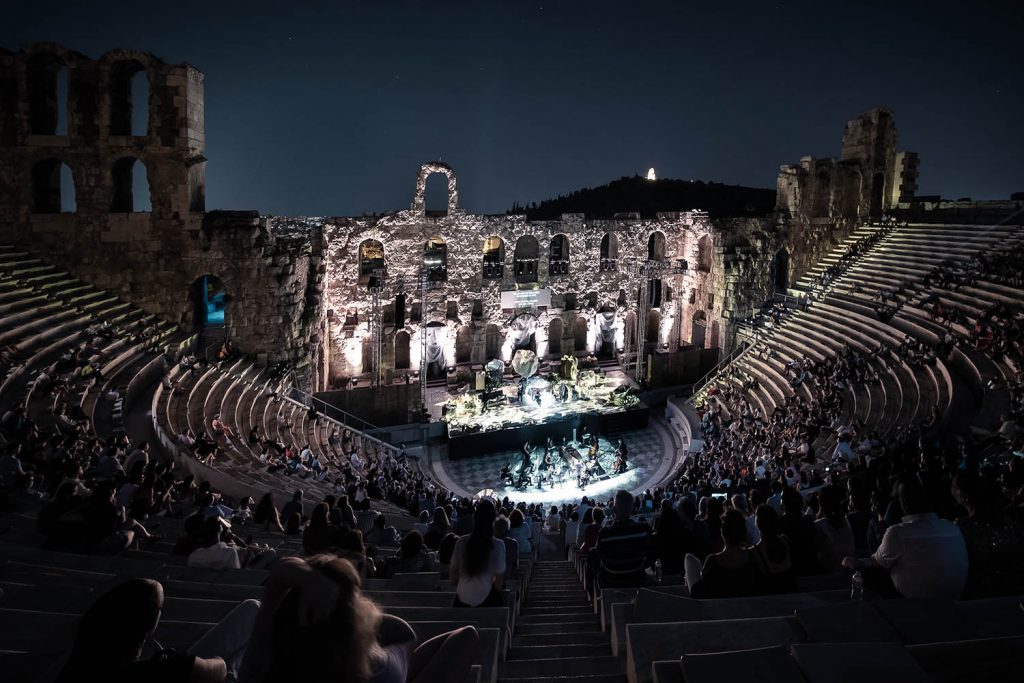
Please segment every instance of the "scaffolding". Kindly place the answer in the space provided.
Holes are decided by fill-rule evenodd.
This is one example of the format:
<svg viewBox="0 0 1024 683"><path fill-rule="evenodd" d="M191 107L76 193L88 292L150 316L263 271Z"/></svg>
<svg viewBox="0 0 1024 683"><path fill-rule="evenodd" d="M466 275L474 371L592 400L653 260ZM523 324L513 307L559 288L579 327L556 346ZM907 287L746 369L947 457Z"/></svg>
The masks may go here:
<svg viewBox="0 0 1024 683"><path fill-rule="evenodd" d="M684 259L664 260L632 259L628 264L630 280L638 294L637 307L637 319L634 331L633 349L625 354L627 373L631 368L633 378L639 385L644 386L648 383L645 373L647 334L647 319L651 309L651 286L653 282L670 276L686 274L688 266ZM673 325L675 330L678 319Z"/></svg>

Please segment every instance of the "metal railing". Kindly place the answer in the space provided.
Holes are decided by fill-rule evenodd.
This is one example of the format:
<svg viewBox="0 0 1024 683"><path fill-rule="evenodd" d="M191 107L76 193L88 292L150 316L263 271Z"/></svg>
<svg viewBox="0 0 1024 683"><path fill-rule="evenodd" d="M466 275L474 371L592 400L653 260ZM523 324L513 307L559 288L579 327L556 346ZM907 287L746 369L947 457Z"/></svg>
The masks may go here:
<svg viewBox="0 0 1024 683"><path fill-rule="evenodd" d="M386 431L382 428L330 404L325 401L299 389L292 385L288 390L288 395L282 398L307 408L312 405L316 407L321 419L325 419L329 422L357 432L364 438L373 441L379 446L398 452L400 448L392 444L385 439Z"/></svg>
<svg viewBox="0 0 1024 683"><path fill-rule="evenodd" d="M708 372L698 380L691 386L691 395L688 401L693 402L693 396L707 385L725 366L738 359L747 351L754 346L754 343L745 343L742 346L735 348L721 360Z"/></svg>

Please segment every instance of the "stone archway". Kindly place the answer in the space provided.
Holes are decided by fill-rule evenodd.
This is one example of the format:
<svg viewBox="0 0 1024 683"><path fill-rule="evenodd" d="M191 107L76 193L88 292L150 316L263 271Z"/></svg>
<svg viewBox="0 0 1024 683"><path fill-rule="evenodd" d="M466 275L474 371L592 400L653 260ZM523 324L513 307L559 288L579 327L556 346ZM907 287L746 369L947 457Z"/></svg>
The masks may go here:
<svg viewBox="0 0 1024 683"><path fill-rule="evenodd" d="M705 348L705 341L707 330L707 316L704 311L698 310L693 315L692 319L690 343L694 346L701 348Z"/></svg>
<svg viewBox="0 0 1024 683"><path fill-rule="evenodd" d="M473 338L472 329L467 325L462 325L457 329L455 344L455 360L456 364L467 363L471 361Z"/></svg>
<svg viewBox="0 0 1024 683"><path fill-rule="evenodd" d="M769 271L771 287L772 292L788 290L789 284L789 252L784 248L779 250L771 260Z"/></svg>
<svg viewBox="0 0 1024 683"><path fill-rule="evenodd" d="M455 171L447 164L439 160L422 164L417 178L415 199L412 208L416 213L425 214L425 201L427 177L436 174L443 174L447 177L448 191L447 214L452 214L458 211L458 198Z"/></svg>
<svg viewBox="0 0 1024 683"><path fill-rule="evenodd" d="M589 325L586 317L581 315L576 318L574 326L574 349L576 352L587 351L588 347Z"/></svg>
<svg viewBox="0 0 1024 683"><path fill-rule="evenodd" d="M564 331L564 324L561 318L556 316L550 320L548 328L548 354L558 356L562 355L562 339Z"/></svg>

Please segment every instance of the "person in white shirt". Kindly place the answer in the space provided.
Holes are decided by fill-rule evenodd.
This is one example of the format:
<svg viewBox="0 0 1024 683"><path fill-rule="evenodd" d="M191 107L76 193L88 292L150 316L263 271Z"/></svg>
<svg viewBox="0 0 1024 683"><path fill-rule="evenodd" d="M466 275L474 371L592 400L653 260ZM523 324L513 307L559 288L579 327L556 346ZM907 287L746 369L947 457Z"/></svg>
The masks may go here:
<svg viewBox="0 0 1024 683"><path fill-rule="evenodd" d="M194 551L188 556L187 565L190 567L216 569L237 569L242 566L237 548L221 540L222 534L226 527L226 523L221 517L213 517L205 520L203 528L206 545Z"/></svg>
<svg viewBox="0 0 1024 683"><path fill-rule="evenodd" d="M474 512L474 528L472 533L460 537L456 543L451 559L449 579L456 587L456 606L475 607L503 606L502 591L506 566L505 543L493 537L493 527L497 512L492 501L485 499L480 502Z"/></svg>
<svg viewBox="0 0 1024 683"><path fill-rule="evenodd" d="M914 599L936 599L956 600L960 598L967 580L968 558L966 544L960 530L952 521L941 519L933 512L925 491L916 478L908 478L899 485L898 493L903 515L902 522L888 528L876 552L869 558L860 560L847 556L841 561L844 567L865 573L865 579L870 585L871 572L885 569L897 592L904 597Z"/></svg>

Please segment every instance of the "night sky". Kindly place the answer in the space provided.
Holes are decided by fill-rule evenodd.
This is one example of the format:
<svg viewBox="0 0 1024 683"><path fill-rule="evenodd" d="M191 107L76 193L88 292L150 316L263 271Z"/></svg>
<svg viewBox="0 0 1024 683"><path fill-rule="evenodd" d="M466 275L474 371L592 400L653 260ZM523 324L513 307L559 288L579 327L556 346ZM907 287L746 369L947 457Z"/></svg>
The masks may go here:
<svg viewBox="0 0 1024 683"><path fill-rule="evenodd" d="M920 194L997 199L1024 189L1024 2L905 1L663 2L580 0L573 2L395 2L384 0L317 2L144 2L4 1L0 13L0 45L12 50L37 41L57 41L95 58L115 46L146 50L169 62L190 62L206 73L207 207L297 215L353 214L409 207L419 163L439 157L456 168L462 208L490 213L656 168L659 176L773 187L778 166L806 155L839 156L842 125L859 112L881 105L894 109L901 148L921 153Z"/></svg>

